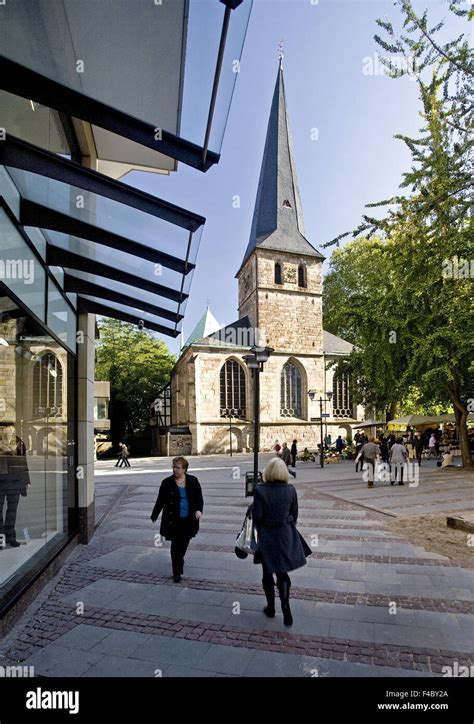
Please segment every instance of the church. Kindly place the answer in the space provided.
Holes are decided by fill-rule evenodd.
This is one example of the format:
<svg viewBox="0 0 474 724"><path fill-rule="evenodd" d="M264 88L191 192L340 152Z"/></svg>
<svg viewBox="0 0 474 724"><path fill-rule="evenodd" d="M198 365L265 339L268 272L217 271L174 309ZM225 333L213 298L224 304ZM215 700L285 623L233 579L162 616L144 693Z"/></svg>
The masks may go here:
<svg viewBox="0 0 474 724"><path fill-rule="evenodd" d="M288 118L282 65L280 61L270 114L249 241L236 276L238 283L238 318L234 323L220 328L209 308L184 344L172 372L170 383L160 393L154 404L152 416L153 453L163 455L224 453L250 451L253 443L253 380L244 358L254 344L270 347L273 351L260 374L260 451L270 451L276 442L298 440L298 449L316 450L321 438L321 412L323 419L323 433L333 437L351 435L351 427L361 419L363 409L352 404L347 375L335 375L334 363L351 353L352 344L323 330L322 297L322 255L306 238L301 200L297 180L293 146Z"/></svg>

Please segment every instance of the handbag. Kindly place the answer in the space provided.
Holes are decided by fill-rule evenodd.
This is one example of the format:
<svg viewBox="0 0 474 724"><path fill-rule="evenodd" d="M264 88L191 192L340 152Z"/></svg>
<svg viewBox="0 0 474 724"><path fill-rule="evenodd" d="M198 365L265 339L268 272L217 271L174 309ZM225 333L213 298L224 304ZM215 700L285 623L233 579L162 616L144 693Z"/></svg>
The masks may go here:
<svg viewBox="0 0 474 724"><path fill-rule="evenodd" d="M258 534L255 526L253 522L252 509L252 505L250 505L245 516L242 527L236 539L235 550L236 555L240 558L246 558L248 554L254 555L258 546Z"/></svg>

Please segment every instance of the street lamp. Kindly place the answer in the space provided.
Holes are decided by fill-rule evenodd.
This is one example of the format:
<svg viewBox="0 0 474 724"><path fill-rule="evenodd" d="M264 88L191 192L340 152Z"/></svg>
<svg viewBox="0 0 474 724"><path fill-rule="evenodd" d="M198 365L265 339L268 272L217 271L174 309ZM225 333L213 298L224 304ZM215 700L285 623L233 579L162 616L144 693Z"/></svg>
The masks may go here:
<svg viewBox="0 0 474 724"><path fill-rule="evenodd" d="M225 417L229 417L229 431L230 453L231 458L233 453L232 448L232 417L234 413L234 408L225 408L224 413Z"/></svg>
<svg viewBox="0 0 474 724"><path fill-rule="evenodd" d="M250 476L247 472L246 481L246 495L253 495L253 490L259 479L258 466L259 438L260 416L260 383L259 378L260 374L263 370L263 366L273 352L273 348L253 346L251 349L251 354L244 355L243 359L251 371L254 382L253 388L254 388L254 449L253 479L250 482Z"/></svg>
<svg viewBox="0 0 474 724"><path fill-rule="evenodd" d="M320 421L320 465L322 469L324 466L324 453L323 430L323 417L325 418L329 416L328 412L323 414L323 403L330 402L332 398L332 392L328 391L324 399L321 395L318 400L316 397L317 392L314 390L309 390L308 395L311 401L319 401L320 410L320 414L319 418L311 418L311 421Z"/></svg>

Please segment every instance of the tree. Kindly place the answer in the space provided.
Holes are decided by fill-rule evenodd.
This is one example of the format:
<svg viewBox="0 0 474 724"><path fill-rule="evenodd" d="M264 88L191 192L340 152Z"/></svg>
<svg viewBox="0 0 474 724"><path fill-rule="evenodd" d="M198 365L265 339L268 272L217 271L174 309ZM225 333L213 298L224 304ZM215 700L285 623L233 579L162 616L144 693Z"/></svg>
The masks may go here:
<svg viewBox="0 0 474 724"><path fill-rule="evenodd" d="M390 22L378 20L378 25L386 31L386 39L375 36L376 41L389 54L403 54L406 60L404 69L387 58L383 61L394 78L414 72L419 87L422 110L423 127L419 138L398 135L412 153L412 168L405 174L401 187L408 190L407 194L368 205L372 207L389 206L386 218L379 219L366 215L352 235L383 233L386 240L386 259L392 280L390 287L394 312L403 324L406 366L403 376L405 384L418 386L425 397L449 397L455 412L464 466L472 467L467 430L468 404L474 394L472 356L473 349L472 280L469 274L451 273L468 263L472 242L471 202L473 182L471 171L473 151L472 131L473 119L472 89L474 73L474 56L463 35L446 43L438 42L437 35L443 27L443 22L429 29L426 10L421 18L416 15L409 0L398 0L397 5L402 9L404 34L396 35ZM458 16L473 18L473 11L461 10L452 2L449 8ZM337 242L348 234L343 234L326 245Z"/></svg>
<svg viewBox="0 0 474 724"><path fill-rule="evenodd" d="M115 423L119 430L116 437L121 437L124 432L135 434L141 433L148 427L150 414L149 409L150 402L155 398L159 390L169 381L171 372L176 360L176 356L171 354L163 341L155 338L151 332L138 330L134 325L103 317L99 323L100 337L97 346L96 379L108 380L111 384L111 424Z"/></svg>

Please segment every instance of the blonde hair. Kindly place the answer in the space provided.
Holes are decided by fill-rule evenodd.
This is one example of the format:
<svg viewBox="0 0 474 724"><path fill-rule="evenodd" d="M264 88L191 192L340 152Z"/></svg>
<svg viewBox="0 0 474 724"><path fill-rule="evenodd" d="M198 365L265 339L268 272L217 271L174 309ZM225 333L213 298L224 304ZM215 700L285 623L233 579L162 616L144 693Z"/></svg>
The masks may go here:
<svg viewBox="0 0 474 724"><path fill-rule="evenodd" d="M181 456L173 457L172 464L174 467L175 463L181 464L184 469L185 473L189 467L189 463L186 458Z"/></svg>
<svg viewBox="0 0 474 724"><path fill-rule="evenodd" d="M270 460L265 469L263 475L265 482L281 481L286 482L288 481L289 477L288 469L285 462L279 457L275 457Z"/></svg>

